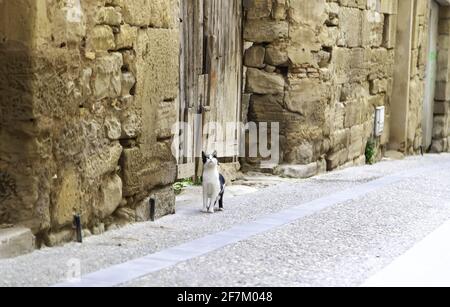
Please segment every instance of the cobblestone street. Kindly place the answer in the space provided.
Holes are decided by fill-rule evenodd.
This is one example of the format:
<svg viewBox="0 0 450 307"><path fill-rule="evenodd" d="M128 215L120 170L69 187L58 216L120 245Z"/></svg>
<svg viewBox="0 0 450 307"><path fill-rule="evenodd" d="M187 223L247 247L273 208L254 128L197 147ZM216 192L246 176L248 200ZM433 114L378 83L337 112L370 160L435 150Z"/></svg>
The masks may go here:
<svg viewBox="0 0 450 307"><path fill-rule="evenodd" d="M234 195L228 194L225 199L226 211L212 215L200 213L201 205L197 200L188 201L182 193L177 202L177 214L152 222L137 224L86 239L83 244L72 243L56 248L39 250L31 254L8 260L0 260L0 286L51 286L55 285L118 286L337 286L430 284L450 285L449 268L450 258L449 243L443 239L449 235L450 205L450 154L406 158L401 161L384 161L376 165L351 168L319 176L306 180L284 180L268 179L271 183L256 189L248 188ZM81 268L82 279L68 283L66 278L76 276ZM240 190L233 186L229 192Z"/></svg>

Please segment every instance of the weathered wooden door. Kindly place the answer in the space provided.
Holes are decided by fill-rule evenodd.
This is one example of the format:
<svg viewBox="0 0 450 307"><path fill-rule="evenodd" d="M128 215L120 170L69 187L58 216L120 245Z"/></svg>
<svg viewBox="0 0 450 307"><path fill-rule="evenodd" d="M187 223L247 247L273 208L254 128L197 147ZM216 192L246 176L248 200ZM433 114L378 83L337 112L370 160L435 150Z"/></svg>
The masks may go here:
<svg viewBox="0 0 450 307"><path fill-rule="evenodd" d="M217 150L220 157L232 158L235 162L239 154L239 141L240 133L233 126L237 129L240 118L242 85L242 0L181 0L182 35L181 42L180 77L180 121L184 121L191 130L183 134L184 147L189 147L184 152L184 156L179 156L179 178L186 178L194 175L202 149L209 152Z"/></svg>

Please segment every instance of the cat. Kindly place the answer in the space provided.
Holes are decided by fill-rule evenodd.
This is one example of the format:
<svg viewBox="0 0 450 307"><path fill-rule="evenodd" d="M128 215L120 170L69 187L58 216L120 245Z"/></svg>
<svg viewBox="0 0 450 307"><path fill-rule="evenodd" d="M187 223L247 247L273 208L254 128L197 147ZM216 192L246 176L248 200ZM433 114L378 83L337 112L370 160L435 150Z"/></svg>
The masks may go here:
<svg viewBox="0 0 450 307"><path fill-rule="evenodd" d="M214 213L215 206L218 204L219 206L219 212L224 210L223 202L223 198L225 190L225 184L226 184L224 176L219 172L219 163L217 157L217 153L215 150L214 153L210 155L205 154L205 152L202 152L203 170L203 208L202 212L207 213Z"/></svg>

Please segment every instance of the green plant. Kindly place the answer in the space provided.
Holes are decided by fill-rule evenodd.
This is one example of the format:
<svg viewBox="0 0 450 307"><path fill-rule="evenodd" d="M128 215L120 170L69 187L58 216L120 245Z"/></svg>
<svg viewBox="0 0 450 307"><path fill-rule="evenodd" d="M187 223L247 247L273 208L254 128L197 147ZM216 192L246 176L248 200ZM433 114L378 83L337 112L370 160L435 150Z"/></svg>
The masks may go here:
<svg viewBox="0 0 450 307"><path fill-rule="evenodd" d="M174 190L176 195L179 195L183 190L184 189L190 186L197 186L201 185L201 179L195 180L195 181L191 178L187 178L189 179L185 179L175 182L173 185Z"/></svg>
<svg viewBox="0 0 450 307"><path fill-rule="evenodd" d="M366 145L365 153L366 159L366 163L371 165L375 163L376 151L376 144L374 140L373 139L369 139Z"/></svg>

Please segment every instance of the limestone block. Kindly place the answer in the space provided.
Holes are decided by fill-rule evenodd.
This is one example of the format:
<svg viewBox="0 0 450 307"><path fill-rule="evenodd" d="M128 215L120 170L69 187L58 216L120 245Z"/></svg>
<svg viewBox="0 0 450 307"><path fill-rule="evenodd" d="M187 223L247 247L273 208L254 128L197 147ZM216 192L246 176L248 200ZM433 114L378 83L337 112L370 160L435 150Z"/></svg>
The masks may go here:
<svg viewBox="0 0 450 307"><path fill-rule="evenodd" d="M130 26L126 24L120 27L120 31L119 33L115 35L115 39L116 49L132 48L136 44L137 34L138 29L135 27Z"/></svg>
<svg viewBox="0 0 450 307"><path fill-rule="evenodd" d="M388 80L386 79L374 79L370 84L370 92L373 96L374 95L381 93L386 93L388 88Z"/></svg>
<svg viewBox="0 0 450 307"><path fill-rule="evenodd" d="M136 84L136 80L133 74L134 73L128 72L124 72L126 73L122 73L121 80L121 96L126 96L130 95L132 89L135 85Z"/></svg>
<svg viewBox="0 0 450 307"><path fill-rule="evenodd" d="M266 122L277 121L283 123L286 119L286 111L282 108L283 100L283 94L279 95L260 95L252 94L251 97L248 115L248 119L252 121L262 122Z"/></svg>
<svg viewBox="0 0 450 307"><path fill-rule="evenodd" d="M396 44L397 32L397 15L385 15L385 24L383 38L382 46L389 49L395 48Z"/></svg>
<svg viewBox="0 0 450 307"><path fill-rule="evenodd" d="M96 179L102 175L115 172L119 164L119 160L121 156L123 148L117 141L112 144L104 147L95 155L90 155L86 157L85 166L84 165L85 173L85 177L92 179Z"/></svg>
<svg viewBox="0 0 450 307"><path fill-rule="evenodd" d="M344 125L346 128L350 128L356 125L361 123L361 115L362 117L361 111L362 107L356 102L351 102L346 105L345 110L345 118Z"/></svg>
<svg viewBox="0 0 450 307"><path fill-rule="evenodd" d="M343 48L334 48L333 53L332 63L335 73L336 77L335 81L339 84L358 82L361 82L366 80L369 73L370 65L371 53L370 49L356 48L351 49Z"/></svg>
<svg viewBox="0 0 450 307"><path fill-rule="evenodd" d="M115 40L112 28L106 25L102 25L100 26L95 26L90 32L88 38L88 47L96 51L106 51L115 49Z"/></svg>
<svg viewBox="0 0 450 307"><path fill-rule="evenodd" d="M432 153L439 153L446 152L448 149L448 138L443 139L433 140L431 150Z"/></svg>
<svg viewBox="0 0 450 307"><path fill-rule="evenodd" d="M244 9L245 9L247 13L246 17L248 18L246 19L258 19L268 17L271 15L272 9L272 0L247 0L245 1L244 2Z"/></svg>
<svg viewBox="0 0 450 307"><path fill-rule="evenodd" d="M298 24L301 23L310 25L313 28L317 26L322 26L327 18L326 9L326 0L318 0L314 1L306 0L290 0L289 15L290 18L293 22Z"/></svg>
<svg viewBox="0 0 450 307"><path fill-rule="evenodd" d="M132 223L136 222L136 212L134 209L130 208L122 207L123 208L118 208L114 213L114 217L119 220L118 223L119 225L123 224Z"/></svg>
<svg viewBox="0 0 450 307"><path fill-rule="evenodd" d="M163 101L159 103L157 111L157 135L158 139L166 139L172 137L172 126L177 122L178 118L178 110L177 106L178 100L171 101Z"/></svg>
<svg viewBox="0 0 450 307"><path fill-rule="evenodd" d="M331 126L330 126L332 130L337 130L342 129L344 128L345 110L345 106L344 104L340 102L336 102L331 110L330 115Z"/></svg>
<svg viewBox="0 0 450 307"><path fill-rule="evenodd" d="M382 94L378 95L372 96L370 96L368 100L368 102L370 109L364 111L369 111L369 113L372 113L372 110L377 107L379 107L385 105L386 96Z"/></svg>
<svg viewBox="0 0 450 307"><path fill-rule="evenodd" d="M337 151L343 148L347 148L350 141L350 129L340 129L342 130L335 131L331 136L331 147L333 151Z"/></svg>
<svg viewBox="0 0 450 307"><path fill-rule="evenodd" d="M258 19L254 20L246 20L244 27L244 40L257 43L269 43L274 41L278 39L287 38L289 31L289 25L287 21L273 20Z"/></svg>
<svg viewBox="0 0 450 307"><path fill-rule="evenodd" d="M105 218L111 216L116 210L119 206L122 200L122 181L120 177L116 175L112 175L114 176L108 178L102 183L101 190L102 198L102 202L99 208L99 214L101 218Z"/></svg>
<svg viewBox="0 0 450 307"><path fill-rule="evenodd" d="M121 160L122 164L124 188L123 191L124 196L130 196L143 191L147 191L157 186L169 185L175 181L177 173L175 161L163 162L153 158L153 154L151 149L139 148L124 149L123 157Z"/></svg>
<svg viewBox="0 0 450 307"><path fill-rule="evenodd" d="M343 149L341 150L331 154L326 157L327 165L327 170L333 170L337 168L339 166L343 164L347 161L348 157L348 149Z"/></svg>
<svg viewBox="0 0 450 307"><path fill-rule="evenodd" d="M321 43L320 38L316 29L309 26L301 25L291 25L289 31L289 36L291 40L291 46L296 45L298 49L305 51L305 50L314 51L316 52L320 50L322 46L322 41Z"/></svg>
<svg viewBox="0 0 450 307"><path fill-rule="evenodd" d="M84 98L88 98L92 93L91 84L91 79L93 72L92 68L84 68L80 74L80 82L82 93Z"/></svg>
<svg viewBox="0 0 450 307"><path fill-rule="evenodd" d="M53 227L59 229L65 226L73 224L73 215L79 213L81 204L82 197L81 184L80 179L76 170L72 168L68 168L62 172L61 179L61 184L59 188L57 193L55 206L51 212L51 216Z"/></svg>
<svg viewBox="0 0 450 307"><path fill-rule="evenodd" d="M136 222L146 222L150 220L150 197L148 197L141 201L136 205L135 212Z"/></svg>
<svg viewBox="0 0 450 307"><path fill-rule="evenodd" d="M312 163L314 158L314 149L312 144L310 143L303 143L301 144L296 146L292 146L288 149L286 151L285 156L285 160L290 162L291 163L298 163L303 165L306 164Z"/></svg>
<svg viewBox="0 0 450 307"><path fill-rule="evenodd" d="M177 0L135 0L131 1L119 1L119 4L122 9L123 18L125 22L131 25L140 27L147 26L151 26L157 28L176 28L178 24L177 17L177 13L179 9L179 5Z"/></svg>
<svg viewBox="0 0 450 307"><path fill-rule="evenodd" d="M392 76L393 67L394 63L394 50L389 50L382 48L375 48L371 49L366 49L363 51L361 51L361 56L360 60L366 61L363 63L369 66L369 70L368 74L373 75L379 78L386 78Z"/></svg>
<svg viewBox="0 0 450 307"><path fill-rule="evenodd" d="M367 1L368 0L340 0L341 6L349 7L354 8L362 9L366 9Z"/></svg>
<svg viewBox="0 0 450 307"><path fill-rule="evenodd" d="M450 32L450 19L443 19L439 21L439 23L438 30L440 35L448 35Z"/></svg>
<svg viewBox="0 0 450 307"><path fill-rule="evenodd" d="M273 74L260 70L253 68L249 68L247 71L247 78L246 91L250 93L263 94L276 94L283 93L284 91L285 80L284 80L283 76L273 73Z"/></svg>
<svg viewBox="0 0 450 307"><path fill-rule="evenodd" d="M315 162L305 165L281 165L276 167L274 173L274 174L282 177L304 179L312 177L318 174L319 172L319 167L317 162Z"/></svg>
<svg viewBox="0 0 450 307"><path fill-rule="evenodd" d="M220 166L220 172L224 177L227 183L229 184L234 181L242 177L242 175L240 172L241 166L239 162L235 162L237 163L221 163Z"/></svg>
<svg viewBox="0 0 450 307"><path fill-rule="evenodd" d="M330 90L328 85L318 80L310 79L301 79L297 80L290 80L289 87L286 97L286 106L288 110L301 114L307 117L316 116L320 113L324 113L324 105L326 105L330 96Z"/></svg>
<svg viewBox="0 0 450 307"><path fill-rule="evenodd" d="M349 155L348 159L352 160L360 156L363 152L363 148L364 142L363 144L364 132L364 127L363 125L359 125L351 128L351 131L350 136L351 134L349 150Z"/></svg>
<svg viewBox="0 0 450 307"><path fill-rule="evenodd" d="M362 45L362 37L363 11L353 8L341 7L339 12L340 28L341 39L345 42L345 46L352 47L350 48L359 47Z"/></svg>
<svg viewBox="0 0 450 307"><path fill-rule="evenodd" d="M287 16L287 5L286 0L275 0L273 3L272 14L272 18L276 20L285 20Z"/></svg>
<svg viewBox="0 0 450 307"><path fill-rule="evenodd" d="M284 66L288 64L289 59L287 51L287 43L283 42L278 42L276 43L270 44L266 49L265 58L265 62L270 65L277 66Z"/></svg>
<svg viewBox="0 0 450 307"><path fill-rule="evenodd" d="M307 66L316 66L317 68L317 64L310 50L306 48L294 45L287 47L287 52L290 63L292 67L297 67L306 65Z"/></svg>
<svg viewBox="0 0 450 307"><path fill-rule="evenodd" d="M138 103L144 106L149 106L150 101L154 101L174 99L178 96L179 88L179 32L175 30L157 29L139 29L136 49L136 72L135 77L139 81L136 86L136 96Z"/></svg>
<svg viewBox="0 0 450 307"><path fill-rule="evenodd" d="M159 218L169 214L175 214L175 194L172 186L170 184L169 186L154 190L152 193L151 197L155 199L156 210L155 213L155 218Z"/></svg>
<svg viewBox="0 0 450 307"><path fill-rule="evenodd" d="M110 116L105 119L105 124L106 133L107 137L111 140L116 140L120 139L122 131L122 129L120 121L115 117Z"/></svg>
<svg viewBox="0 0 450 307"><path fill-rule="evenodd" d="M393 15L397 14L398 10L398 0L380 0L381 2L380 8L380 12L384 14Z"/></svg>
<svg viewBox="0 0 450 307"><path fill-rule="evenodd" d="M449 82L440 81L436 82L436 92L435 99L441 101L446 101L450 100L450 82Z"/></svg>
<svg viewBox="0 0 450 307"><path fill-rule="evenodd" d="M361 35L362 37L362 45L369 47L378 47L382 45L383 41L384 25L385 25L384 20L384 15L379 13L375 11L364 11L362 14L362 31Z"/></svg>
<svg viewBox="0 0 450 307"><path fill-rule="evenodd" d="M10 228L0 229L0 259L4 259L11 258L30 253L35 249L35 238L30 229L25 228L21 227L14 227Z"/></svg>
<svg viewBox="0 0 450 307"><path fill-rule="evenodd" d="M135 113L136 112L128 112L130 113L123 114L121 118L122 128L121 140L122 139L132 139L137 138L137 136L141 133L142 129L142 119L140 115Z"/></svg>
<svg viewBox="0 0 450 307"><path fill-rule="evenodd" d="M449 133L448 128L447 116L436 116L434 117L433 130L433 138L435 139L439 139L447 137Z"/></svg>
<svg viewBox="0 0 450 307"><path fill-rule="evenodd" d="M442 115L449 114L450 112L450 102L448 101L435 101L434 112L435 115Z"/></svg>
<svg viewBox="0 0 450 307"><path fill-rule="evenodd" d="M98 11L96 16L96 20L97 24L103 25L116 26L120 25L122 21L122 16L120 10L120 9L113 7L101 7Z"/></svg>
<svg viewBox="0 0 450 307"><path fill-rule="evenodd" d="M122 91L122 75L121 68L123 64L123 61L121 53L108 53L110 54L104 55L96 60L95 68L94 73L94 85L95 95L96 99L110 98L114 98L120 96Z"/></svg>
<svg viewBox="0 0 450 307"><path fill-rule="evenodd" d="M29 27L23 26L20 27L35 35L35 39L41 44L47 43L49 37L53 37L53 42L58 46L64 43L74 43L78 44L87 33L87 14L84 12L82 7L62 8L52 8L50 2L45 3L44 1L41 2L36 2L37 13L35 17L28 9L22 8L24 14L29 20L32 15L33 22L39 31L30 31ZM28 2L26 1L14 1L11 3L16 3L22 5ZM10 27L17 32L18 27ZM8 13L11 14L11 10L7 10ZM52 15L48 13L52 11ZM8 18L11 20L14 18ZM29 2L28 5L30 9Z"/></svg>
<svg viewBox="0 0 450 307"><path fill-rule="evenodd" d="M269 73L273 73L277 71L276 70L277 68L275 66L267 65L266 66L264 69L265 71Z"/></svg>
<svg viewBox="0 0 450 307"><path fill-rule="evenodd" d="M255 45L245 51L244 64L249 67L260 68L264 68L265 64L264 65L265 53L265 48L261 45Z"/></svg>
<svg viewBox="0 0 450 307"><path fill-rule="evenodd" d="M74 240L76 235L74 230L64 230L56 232L55 231L48 235L46 242L46 245L47 243L49 247L54 247L60 245L64 243L69 242Z"/></svg>

